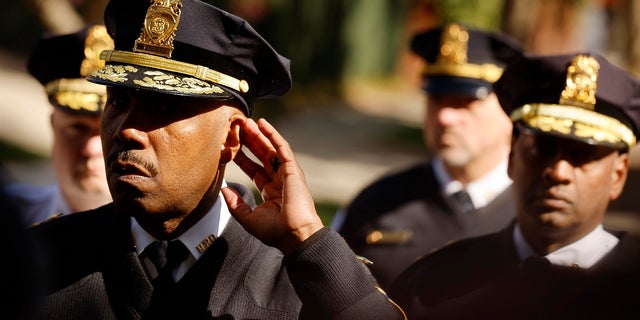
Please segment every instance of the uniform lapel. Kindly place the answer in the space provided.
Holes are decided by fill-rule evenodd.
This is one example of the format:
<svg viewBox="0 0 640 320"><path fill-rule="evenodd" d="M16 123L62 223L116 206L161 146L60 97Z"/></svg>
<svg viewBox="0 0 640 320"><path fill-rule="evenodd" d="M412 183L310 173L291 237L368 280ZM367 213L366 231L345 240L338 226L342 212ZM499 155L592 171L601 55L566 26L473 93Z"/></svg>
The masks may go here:
<svg viewBox="0 0 640 320"><path fill-rule="evenodd" d="M153 290L151 283L146 274L143 268L133 243L133 239L130 228L130 217L115 212L112 216L114 217L110 235L101 243L104 247L103 252L107 253L103 256L102 264L104 267L104 280L110 302L118 318L129 319L139 319L142 313L149 304Z"/></svg>

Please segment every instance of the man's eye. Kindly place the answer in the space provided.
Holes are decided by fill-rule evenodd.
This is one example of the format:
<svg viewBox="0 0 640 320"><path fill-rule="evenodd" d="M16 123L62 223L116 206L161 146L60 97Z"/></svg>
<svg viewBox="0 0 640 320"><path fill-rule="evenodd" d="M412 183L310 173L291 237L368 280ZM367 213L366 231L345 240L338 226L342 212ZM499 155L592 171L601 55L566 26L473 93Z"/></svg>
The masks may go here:
<svg viewBox="0 0 640 320"><path fill-rule="evenodd" d="M76 123L76 124L69 125L63 128L63 133L65 137L69 139L73 139L81 137L86 135L90 130L90 129L87 125L81 124Z"/></svg>
<svg viewBox="0 0 640 320"><path fill-rule="evenodd" d="M157 110L163 113L177 114L181 112L181 109L179 105L178 104L168 103L160 103Z"/></svg>
<svg viewBox="0 0 640 320"><path fill-rule="evenodd" d="M126 100L122 97L115 95L117 96L109 96L107 100L107 107L118 109L124 108L126 105Z"/></svg>

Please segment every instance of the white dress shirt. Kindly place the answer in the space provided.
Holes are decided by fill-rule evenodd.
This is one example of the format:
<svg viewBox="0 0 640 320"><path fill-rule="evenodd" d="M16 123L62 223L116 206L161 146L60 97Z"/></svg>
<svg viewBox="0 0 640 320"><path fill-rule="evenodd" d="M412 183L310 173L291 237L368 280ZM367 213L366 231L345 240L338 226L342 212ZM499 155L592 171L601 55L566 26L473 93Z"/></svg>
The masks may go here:
<svg viewBox="0 0 640 320"><path fill-rule="evenodd" d="M592 266L615 247L619 239L603 229L603 225L599 225L593 231L576 241L544 256L554 265L569 266L584 268L588 268ZM525 239L519 225L515 225L513 236L517 252L521 260L531 256L537 256L534 251Z"/></svg>
<svg viewBox="0 0 640 320"><path fill-rule="evenodd" d="M433 167L436 178L440 184L443 194L448 198L454 193L464 189L467 191L476 209L482 208L492 201L512 184L512 180L508 176L507 171L508 159L506 158L494 169L478 179L464 185L459 181L453 180L446 170L441 158L436 156L433 160Z"/></svg>
<svg viewBox="0 0 640 320"><path fill-rule="evenodd" d="M210 244L210 240L219 237L230 219L231 215L223 196L220 192L219 197L209 211L197 223L176 239L181 241L189 251L190 255L185 260L174 272L174 278L178 281L201 256ZM131 227L137 252L139 255L145 250L147 246L157 240L137 223L136 219L131 217ZM222 187L227 187L226 181L223 181ZM204 244L204 251L202 246Z"/></svg>

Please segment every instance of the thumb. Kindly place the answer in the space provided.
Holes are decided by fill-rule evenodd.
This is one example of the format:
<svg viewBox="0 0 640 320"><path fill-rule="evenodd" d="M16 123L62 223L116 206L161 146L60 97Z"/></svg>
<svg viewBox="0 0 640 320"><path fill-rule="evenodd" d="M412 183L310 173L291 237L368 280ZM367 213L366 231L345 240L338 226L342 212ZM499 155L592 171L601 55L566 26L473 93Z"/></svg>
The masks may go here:
<svg viewBox="0 0 640 320"><path fill-rule="evenodd" d="M252 212L252 208L247 204L244 201L240 195L237 191L233 189L228 187L221 188L221 190L231 214L239 220L246 216Z"/></svg>

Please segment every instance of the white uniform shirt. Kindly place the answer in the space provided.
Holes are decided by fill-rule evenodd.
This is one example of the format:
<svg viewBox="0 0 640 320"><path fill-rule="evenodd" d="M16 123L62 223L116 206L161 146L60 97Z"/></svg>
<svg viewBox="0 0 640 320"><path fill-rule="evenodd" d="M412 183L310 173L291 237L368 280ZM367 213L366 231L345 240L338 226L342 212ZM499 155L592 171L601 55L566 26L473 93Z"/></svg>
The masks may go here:
<svg viewBox="0 0 640 320"><path fill-rule="evenodd" d="M605 231L602 225L599 225L591 232L580 239L545 256L553 265L570 266L584 268L588 268L592 266L613 249L617 244L620 239ZM515 225L513 236L517 252L521 260L531 256L536 256L534 251L525 239L519 225Z"/></svg>
<svg viewBox="0 0 640 320"><path fill-rule="evenodd" d="M16 205L20 210L22 219L26 226L30 226L60 215L72 213L63 197L60 189L57 184L43 186L39 185L20 184L16 183L7 185L4 190L8 197L14 201Z"/></svg>
<svg viewBox="0 0 640 320"><path fill-rule="evenodd" d="M194 226L189 229L178 238L185 246L189 250L190 254L185 260L174 272L174 279L179 280L202 255L208 247L222 232L230 219L231 215L223 196L220 192L219 197L209 211ZM131 217L131 227L137 252L139 255L145 250L147 246L157 240L145 230L137 223L136 219ZM226 181L223 181L222 187L227 187Z"/></svg>
<svg viewBox="0 0 640 320"><path fill-rule="evenodd" d="M467 191L476 209L482 208L492 201L512 184L512 180L508 176L507 171L508 159L505 159L494 169L478 179L469 183L465 186L459 181L453 180L446 170L440 157L434 157L433 162L433 168L437 179L441 187L442 192L447 199L454 193L464 189Z"/></svg>

